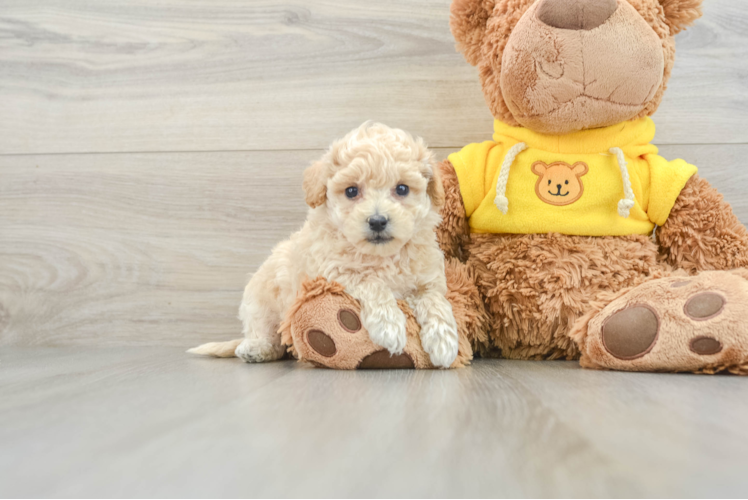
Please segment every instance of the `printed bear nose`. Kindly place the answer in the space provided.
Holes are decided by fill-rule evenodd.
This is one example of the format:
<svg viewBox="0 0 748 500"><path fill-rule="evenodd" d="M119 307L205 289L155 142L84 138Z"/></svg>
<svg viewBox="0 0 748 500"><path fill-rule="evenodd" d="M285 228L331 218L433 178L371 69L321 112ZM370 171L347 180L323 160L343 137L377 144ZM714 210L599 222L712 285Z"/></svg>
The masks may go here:
<svg viewBox="0 0 748 500"><path fill-rule="evenodd" d="M373 232L382 232L386 228L388 221L386 217L378 215L369 218L368 220L369 226Z"/></svg>
<svg viewBox="0 0 748 500"><path fill-rule="evenodd" d="M540 0L537 12L537 18L544 23L555 28L574 30L591 30L605 23L617 9L617 0Z"/></svg>
<svg viewBox="0 0 748 500"><path fill-rule="evenodd" d="M562 187L562 185L560 184L555 185L557 186L557 187L559 191Z"/></svg>

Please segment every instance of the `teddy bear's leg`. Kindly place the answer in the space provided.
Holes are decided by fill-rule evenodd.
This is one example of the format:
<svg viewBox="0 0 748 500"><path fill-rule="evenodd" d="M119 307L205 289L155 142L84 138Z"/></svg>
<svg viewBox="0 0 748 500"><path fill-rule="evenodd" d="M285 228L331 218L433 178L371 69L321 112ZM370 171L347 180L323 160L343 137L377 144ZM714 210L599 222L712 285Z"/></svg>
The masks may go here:
<svg viewBox="0 0 748 500"><path fill-rule="evenodd" d="M742 268L748 265L748 233L719 193L704 180L695 175L687 183L677 200L665 225L658 229L657 236L661 258L678 272L670 278L654 280L591 305L590 311L578 321L570 336L581 346L581 366L634 371L688 371L710 373L726 370L735 373L748 373L748 328L741 327L742 319L748 311L748 271Z"/></svg>
<svg viewBox="0 0 748 500"><path fill-rule="evenodd" d="M668 275L667 267L658 261L657 247L649 236L637 235L621 237L585 237L556 234L538 235L509 235L473 234L467 263L476 274L476 284L485 300L487 310L492 318L487 352L484 346L476 345L475 349L482 356L516 359L575 359L579 357L578 346L568 335L576 321L607 293L632 288L652 279Z"/></svg>
<svg viewBox="0 0 748 500"><path fill-rule="evenodd" d="M360 319L360 306L358 302L346 294L342 285L318 278L304 283L297 299L288 314L287 319L281 327L282 341L297 358L324 367L349 370L354 369L433 368L428 355L422 348L419 336L420 329L412 312L404 300L397 303L406 315L407 343L402 355L392 355L386 350L372 342ZM460 367L468 364L472 356L469 341L461 334L458 356L451 367Z"/></svg>
<svg viewBox="0 0 748 500"><path fill-rule="evenodd" d="M705 180L694 175L688 182L680 194L665 224L657 230L657 238L663 258L676 269L682 269L690 273L706 270L728 270L748 266L748 231L734 214L729 204L725 202L721 194Z"/></svg>
<svg viewBox="0 0 748 500"><path fill-rule="evenodd" d="M685 371L701 373L712 373L727 371L738 374L748 374L748 329L743 321L748 315L748 271L742 270L731 271L705 271L695 276L674 276L650 281L622 294L599 311L592 311L578 323L571 335L579 343L582 354L580 362L583 367L632 371Z"/></svg>

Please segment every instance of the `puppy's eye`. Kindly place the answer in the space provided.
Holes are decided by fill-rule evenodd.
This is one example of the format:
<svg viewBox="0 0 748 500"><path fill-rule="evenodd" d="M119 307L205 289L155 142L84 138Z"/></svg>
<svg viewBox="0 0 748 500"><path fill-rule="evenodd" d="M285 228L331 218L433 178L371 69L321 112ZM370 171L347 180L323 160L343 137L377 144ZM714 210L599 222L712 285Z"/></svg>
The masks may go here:
<svg viewBox="0 0 748 500"><path fill-rule="evenodd" d="M409 193L409 188L407 185L401 184L396 187L396 191L397 195L402 196L407 196Z"/></svg>
<svg viewBox="0 0 748 500"><path fill-rule="evenodd" d="M359 192L358 188L354 186L350 186L352 187L348 187L345 191L345 194L347 198L352 199L357 197Z"/></svg>

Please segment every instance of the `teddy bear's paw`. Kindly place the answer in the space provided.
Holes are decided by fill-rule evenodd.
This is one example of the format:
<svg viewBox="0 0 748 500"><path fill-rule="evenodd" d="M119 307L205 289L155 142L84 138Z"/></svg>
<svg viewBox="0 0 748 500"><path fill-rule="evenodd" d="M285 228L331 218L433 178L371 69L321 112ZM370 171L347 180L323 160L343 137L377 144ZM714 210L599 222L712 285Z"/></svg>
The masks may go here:
<svg viewBox="0 0 748 500"><path fill-rule="evenodd" d="M259 363L273 361L280 359L285 353L285 349L282 345L272 343L270 340L262 338L255 338L251 339L245 338L236 349L235 353L237 357L248 363Z"/></svg>
<svg viewBox="0 0 748 500"><path fill-rule="evenodd" d="M741 374L748 371L748 325L744 322L748 315L748 282L743 271L708 271L692 277L670 277L647 282L615 300L590 320L582 351L582 366L633 371L685 371L707 373L726 371Z"/></svg>
<svg viewBox="0 0 748 500"><path fill-rule="evenodd" d="M329 292L301 299L303 303L296 307L290 321L290 328L294 350L300 360L311 362L316 366L337 369L372 369L433 368L419 342L415 322L408 317L406 332L407 341L401 354L393 355L386 349L372 341L369 333L362 323L360 303L343 293L333 293Z"/></svg>

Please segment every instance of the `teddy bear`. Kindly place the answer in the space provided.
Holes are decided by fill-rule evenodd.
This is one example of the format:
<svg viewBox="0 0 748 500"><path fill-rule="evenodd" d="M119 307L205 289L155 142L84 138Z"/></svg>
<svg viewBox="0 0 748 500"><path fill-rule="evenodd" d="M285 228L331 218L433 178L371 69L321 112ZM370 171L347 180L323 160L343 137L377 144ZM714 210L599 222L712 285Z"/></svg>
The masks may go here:
<svg viewBox="0 0 748 500"><path fill-rule="evenodd" d="M582 367L613 370L748 374L748 331L741 323L748 310L748 232L719 193L684 160L665 160L652 143L656 129L651 118L660 104L675 60L674 36L700 17L701 0L452 0L450 25L459 50L478 71L485 99L495 120L492 140L466 146L438 166L446 197L437 236L444 254L449 296L461 334L460 353L453 367L466 366L474 353L482 357L530 360L579 359ZM408 360L394 362L358 330L355 339L341 325L340 310L356 308L344 291L329 283L314 281L305 290L285 325L284 338L298 357L332 368L381 367L426 368L416 337L406 348ZM342 346L332 358L319 355L307 340L310 330L327 331L329 342ZM409 322L409 338L419 325ZM360 362L374 353L377 362Z"/></svg>
<svg viewBox="0 0 748 500"><path fill-rule="evenodd" d="M651 143L656 129L651 118L660 104L674 63L674 36L701 16L701 0L452 0L450 25L461 54L478 69L485 99L495 120L493 140L467 146L439 165L447 198L438 237L447 258L463 261L474 278L490 318L486 340L473 340L473 347L480 355L516 359L580 359L582 367L633 371L746 372L748 365L748 332L740 320L748 309L748 233L716 189L698 175L697 168L682 160L666 161Z"/></svg>

